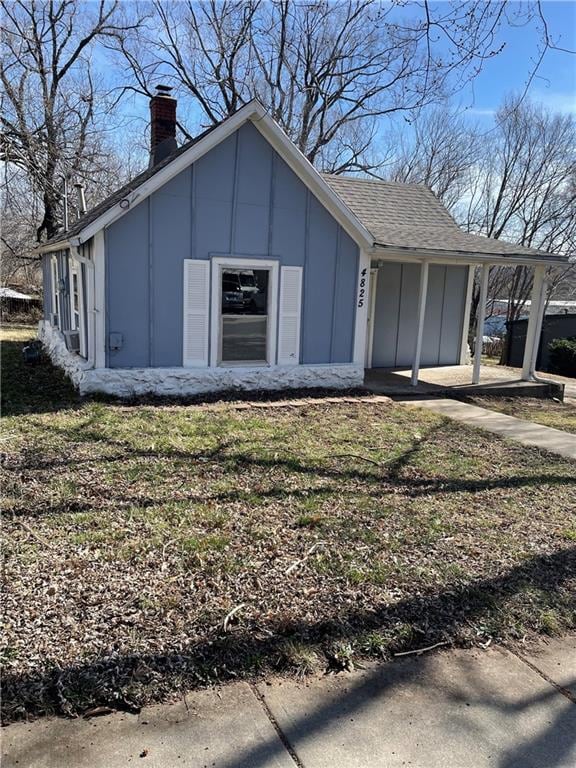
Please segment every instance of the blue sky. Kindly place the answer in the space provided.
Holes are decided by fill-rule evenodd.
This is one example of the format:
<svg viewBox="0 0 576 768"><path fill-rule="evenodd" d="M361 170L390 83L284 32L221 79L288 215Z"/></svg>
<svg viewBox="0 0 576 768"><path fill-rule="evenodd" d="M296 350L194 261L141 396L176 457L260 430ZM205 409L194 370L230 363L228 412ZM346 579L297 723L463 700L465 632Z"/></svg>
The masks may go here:
<svg viewBox="0 0 576 768"><path fill-rule="evenodd" d="M531 0L522 3L517 0L510 0L507 13L508 21L504 20L494 43L494 49L504 44L502 52L484 63L481 73L461 91L452 97L451 103L461 109L473 120L488 128L493 124L493 115L507 94L523 93L540 54L542 45L542 29L537 13L537 3ZM576 55L557 50L549 49L528 88L528 96L535 101L543 103L551 111L576 114ZM551 40L560 47L576 50L576 0L543 0L542 7ZM148 121L148 104L145 96L127 95L117 110L130 125L132 133L141 131L143 144L145 131ZM529 23L513 27L514 17L517 12L524 13L529 6L536 14ZM397 14L411 14L411 2L397 10ZM180 102L180 115L188 108L194 115L194 106ZM102 65L107 66L107 53L101 54ZM406 131L410 129L401 121ZM383 125L384 132L388 126ZM490 0L495 3L501 0Z"/></svg>
<svg viewBox="0 0 576 768"><path fill-rule="evenodd" d="M469 111L473 116L490 118L506 93L523 91L538 58L542 39L536 23L532 21L529 25L515 28L508 25L500 31L498 43L506 42L502 53L486 63L482 72L458 99L466 107L470 106ZM564 52L548 49L536 76L530 84L529 95L536 101L540 101L553 111L576 114L576 56ZM550 0L542 3L542 9L548 26L550 37L556 45L576 51L576 2L572 0Z"/></svg>

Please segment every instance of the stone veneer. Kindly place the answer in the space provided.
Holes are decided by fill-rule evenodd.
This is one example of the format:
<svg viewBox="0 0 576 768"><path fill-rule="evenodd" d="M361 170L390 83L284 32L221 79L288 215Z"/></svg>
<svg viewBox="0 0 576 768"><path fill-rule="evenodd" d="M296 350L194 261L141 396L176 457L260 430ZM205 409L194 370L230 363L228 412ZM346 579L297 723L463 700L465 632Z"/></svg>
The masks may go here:
<svg viewBox="0 0 576 768"><path fill-rule="evenodd" d="M201 394L239 390L274 390L308 388L347 389L363 385L364 367L352 364L309 365L264 367L204 368L92 368L87 361L66 349L64 338L61 333L46 321L41 321L38 334L53 362L64 370L82 394L101 393L124 397L152 394L171 396L191 396Z"/></svg>

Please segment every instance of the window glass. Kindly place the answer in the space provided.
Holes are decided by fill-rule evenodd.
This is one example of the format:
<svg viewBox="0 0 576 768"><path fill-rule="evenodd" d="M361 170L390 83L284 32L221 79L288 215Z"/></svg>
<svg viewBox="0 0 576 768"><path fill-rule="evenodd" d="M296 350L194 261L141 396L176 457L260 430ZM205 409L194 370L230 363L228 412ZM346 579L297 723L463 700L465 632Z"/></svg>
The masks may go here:
<svg viewBox="0 0 576 768"><path fill-rule="evenodd" d="M54 258L51 263L52 269L52 278L53 300L53 305L52 312L59 316L59 294L58 275L57 264ZM57 322L60 322L59 317Z"/></svg>
<svg viewBox="0 0 576 768"><path fill-rule="evenodd" d="M235 269L225 268L221 274L221 306L222 322L221 345L221 359L223 363L245 362L267 362L268 304L269 269Z"/></svg>
<svg viewBox="0 0 576 768"><path fill-rule="evenodd" d="M71 274L72 280L72 311L73 315L72 320L74 329L79 329L80 323L80 307L79 288L78 273L74 270Z"/></svg>

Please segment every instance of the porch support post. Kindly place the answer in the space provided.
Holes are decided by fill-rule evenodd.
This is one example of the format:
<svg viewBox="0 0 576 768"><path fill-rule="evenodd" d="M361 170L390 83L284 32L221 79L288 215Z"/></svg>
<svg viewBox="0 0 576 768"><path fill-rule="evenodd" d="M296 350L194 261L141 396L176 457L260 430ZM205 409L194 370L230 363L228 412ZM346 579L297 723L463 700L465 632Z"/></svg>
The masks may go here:
<svg viewBox="0 0 576 768"><path fill-rule="evenodd" d="M536 365L536 361L543 320L546 291L546 284L544 279L545 273L545 265L537 265L534 269L534 274L528 325L524 352L522 372L522 380L528 381L533 378Z"/></svg>
<svg viewBox="0 0 576 768"><path fill-rule="evenodd" d="M475 266L471 264L468 268L468 274L465 300L463 321L460 354L460 365L464 365L466 364L469 351L468 348L468 343L470 319L475 271Z"/></svg>
<svg viewBox="0 0 576 768"><path fill-rule="evenodd" d="M416 386L418 382L424 325L426 306L429 263L425 261L421 263L417 316L417 331L411 377L411 385Z"/></svg>
<svg viewBox="0 0 576 768"><path fill-rule="evenodd" d="M474 357L472 383L477 385L480 380L481 357L482 353L484 325L485 319L488 284L490 268L490 264L483 264L482 267L480 283L480 293L477 311L477 318Z"/></svg>
<svg viewBox="0 0 576 768"><path fill-rule="evenodd" d="M355 364L364 368L365 364L366 354L368 324L368 310L370 298L369 292L370 288L370 267L371 261L370 256L365 250L360 251L356 303L355 329L354 336L353 361Z"/></svg>

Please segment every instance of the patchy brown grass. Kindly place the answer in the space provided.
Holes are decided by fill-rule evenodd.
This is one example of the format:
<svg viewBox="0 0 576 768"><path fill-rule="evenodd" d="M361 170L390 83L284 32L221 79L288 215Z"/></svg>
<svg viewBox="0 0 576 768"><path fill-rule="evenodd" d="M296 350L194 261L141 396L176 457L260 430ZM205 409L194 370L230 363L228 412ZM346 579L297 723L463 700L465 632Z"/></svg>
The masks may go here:
<svg viewBox="0 0 576 768"><path fill-rule="evenodd" d="M8 407L3 422L4 468L4 711L6 719L47 712L77 713L98 703L131 708L201 684L277 671L303 675L320 665L346 669L361 655L381 656L442 641L461 644L524 638L540 633L560 632L576 625L575 463L509 443L430 414L385 404L312 402L280 408L271 403L242 409L231 403L201 407L171 403L127 404L80 401L48 366L27 369L15 353L5 371ZM51 378L50 397L43 399L38 384Z"/></svg>
<svg viewBox="0 0 576 768"><path fill-rule="evenodd" d="M508 398L492 397L473 397L466 400L479 406L540 424L576 434L576 406L573 401L559 402L544 398L528 398L512 397Z"/></svg>

